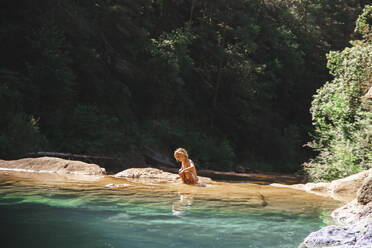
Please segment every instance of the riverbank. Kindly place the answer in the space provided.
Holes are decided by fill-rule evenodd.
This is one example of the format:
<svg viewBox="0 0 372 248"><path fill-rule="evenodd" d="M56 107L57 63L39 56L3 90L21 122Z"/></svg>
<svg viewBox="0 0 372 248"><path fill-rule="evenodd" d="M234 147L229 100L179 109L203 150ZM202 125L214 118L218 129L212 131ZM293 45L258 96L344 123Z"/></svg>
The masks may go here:
<svg viewBox="0 0 372 248"><path fill-rule="evenodd" d="M232 196L241 197L248 202L256 202L253 204L270 209L297 209L296 211L302 211L299 206L307 201L309 205L324 206L328 204L324 202L324 197L312 196L306 192L302 192L295 189L283 189L268 185L273 182L289 183L298 182L298 178L289 176L273 174L269 175L255 173L249 174L242 174L231 172L198 171L203 187L194 187L182 184L181 180L177 179L176 169L168 168L163 171L153 168L135 168L125 170L116 174L106 175L103 168L94 164L89 164L78 161L66 160L58 158L46 157L40 158L32 158L9 161L0 160L0 173L5 173L10 177L26 178L27 181L38 183L38 181L47 182L52 185L56 182L61 183L72 180L77 183L80 179L83 181L92 181L99 187L107 187L115 189L125 188L127 184L134 184L135 186L148 187L152 190L177 191L183 193L201 194L202 197L211 197L216 199L222 197L231 198ZM329 204L336 207L341 205L336 201L329 201ZM288 195L292 196L291 204L287 204ZM212 175L211 179L203 176ZM66 170L74 168L78 171ZM214 180L215 176L221 180ZM152 189L155 185L157 189ZM90 169L82 169L85 167Z"/></svg>
<svg viewBox="0 0 372 248"><path fill-rule="evenodd" d="M207 177L204 181L204 187L194 187L182 184L177 178L177 174L171 173L178 170L173 168L167 168L163 171L152 168L138 168L126 170L115 175L105 175L105 170L98 165L81 162L48 157L32 158L11 161L0 160L0 174L6 178L17 178L17 182L36 184L44 183L53 184L63 184L66 188L79 187L81 181L92 183L97 189L104 188L115 190L127 189L128 187L157 192L176 192L206 199L223 199L234 202L239 202L242 208L259 208L265 211L293 212L300 214L305 204L309 207L308 211L327 206L338 209L333 212L332 216L338 224L343 224L343 226L331 226L309 235L304 243L307 248L317 247L316 242L321 234L323 242L331 242L333 237L323 231L332 228L336 230L343 229L349 233L354 229L356 235L370 226L369 218L371 213L372 205L370 197L371 193L371 182L365 182L366 178L371 178L372 170L328 183L292 184L301 181L298 177L271 174L267 175L255 173L249 174L243 174L231 172L199 171L199 175L212 175L223 181L213 181ZM354 198L355 200L340 208L340 200L344 204ZM357 195L359 191L364 192L363 195ZM358 220L352 216L359 216ZM349 221L353 218L357 221ZM291 198L290 203L287 196ZM342 218L344 222L340 223Z"/></svg>
<svg viewBox="0 0 372 248"><path fill-rule="evenodd" d="M29 172L46 172L62 174L67 174L76 173L74 174L114 175L126 169L131 169L124 166L122 170L106 171L106 169L97 164L84 162L79 160L67 159L46 156L44 157L30 158L8 161L0 160L0 170L9 170ZM215 181L244 182L255 183L265 185L273 183L288 184L297 184L303 182L303 178L296 176L286 174L274 173L249 173L225 172L209 170L198 170L198 175L204 177L208 177ZM138 164L134 168L142 168L153 167L171 173L177 174L179 169L166 164L165 158L160 159L159 154L157 157L158 164L155 166L150 166L144 161L142 166Z"/></svg>
<svg viewBox="0 0 372 248"><path fill-rule="evenodd" d="M3 237L2 244L6 247L22 248L53 247L77 247L81 248L104 247L149 247L153 248L170 247L182 247L186 248L201 247L244 247L248 244L253 247L287 248L297 247L307 234L322 227L328 219L330 211L341 205L338 201L291 189L282 189L268 185L261 185L249 183L211 182L205 187L196 187L177 182L166 182L153 179L117 178L108 175L98 176L78 176L74 174L38 173L31 173L8 171L1 171L0 176L0 205Z"/></svg>
<svg viewBox="0 0 372 248"><path fill-rule="evenodd" d="M295 189L300 190L314 194L329 197L346 202L347 204L331 212L331 216L338 225L334 225L328 226L310 234L305 240L302 247L306 248L329 247L354 247L352 248L372 247L372 169L344 178L327 183L313 183L290 185L272 184L272 186Z"/></svg>

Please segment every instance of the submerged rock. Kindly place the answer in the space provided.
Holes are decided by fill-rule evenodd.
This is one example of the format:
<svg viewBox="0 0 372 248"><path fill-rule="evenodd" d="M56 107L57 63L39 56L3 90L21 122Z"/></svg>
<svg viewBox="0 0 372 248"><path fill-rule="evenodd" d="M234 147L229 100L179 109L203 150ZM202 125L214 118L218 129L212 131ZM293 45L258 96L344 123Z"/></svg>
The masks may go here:
<svg viewBox="0 0 372 248"><path fill-rule="evenodd" d="M114 175L114 177L119 178L140 179L156 179L157 181L174 182L180 180L179 176L176 174L165 172L159 169L148 167L150 168L133 168L125 170ZM213 181L209 178L205 177L199 177L199 183L209 183Z"/></svg>
<svg viewBox="0 0 372 248"><path fill-rule="evenodd" d="M0 160L0 170L10 171L27 172L51 173L64 174L87 175L102 175L106 174L105 169L95 164L90 164L79 161L67 160L59 158L51 157L41 157L39 158L28 158L10 161Z"/></svg>
<svg viewBox="0 0 372 248"><path fill-rule="evenodd" d="M372 247L372 219L366 219L358 223L346 226L338 226L334 225L325 227L318 231L312 233L304 240L303 247L309 248L330 247L334 247L345 248L349 247L358 248L362 248Z"/></svg>

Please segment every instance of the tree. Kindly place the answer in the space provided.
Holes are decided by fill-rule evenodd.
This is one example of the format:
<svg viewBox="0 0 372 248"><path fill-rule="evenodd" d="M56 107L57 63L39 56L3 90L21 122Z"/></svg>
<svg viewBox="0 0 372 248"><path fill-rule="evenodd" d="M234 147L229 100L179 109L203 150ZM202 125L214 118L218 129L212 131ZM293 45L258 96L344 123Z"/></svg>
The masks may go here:
<svg viewBox="0 0 372 248"><path fill-rule="evenodd" d="M363 40L350 42L353 46L342 51L332 51L327 55L330 72L334 77L333 81L328 82L317 91L312 104L311 111L313 118L313 124L315 128L315 134L311 147L319 152L318 156L312 161L306 165L306 169L310 176L314 180L330 180L346 176L372 167L372 155L370 149L372 146L372 127L371 98L364 99L363 96L372 86L372 41L371 37L372 7L367 5L358 19L356 29L363 36Z"/></svg>

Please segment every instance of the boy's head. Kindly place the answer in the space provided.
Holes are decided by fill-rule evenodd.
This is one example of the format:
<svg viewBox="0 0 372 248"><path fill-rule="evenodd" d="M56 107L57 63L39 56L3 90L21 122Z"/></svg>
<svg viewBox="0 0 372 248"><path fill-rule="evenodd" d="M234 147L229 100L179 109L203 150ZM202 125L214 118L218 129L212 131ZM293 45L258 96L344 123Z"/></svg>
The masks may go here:
<svg viewBox="0 0 372 248"><path fill-rule="evenodd" d="M188 155L187 151L183 148L179 148L174 152L174 156L177 161L184 161L188 159Z"/></svg>

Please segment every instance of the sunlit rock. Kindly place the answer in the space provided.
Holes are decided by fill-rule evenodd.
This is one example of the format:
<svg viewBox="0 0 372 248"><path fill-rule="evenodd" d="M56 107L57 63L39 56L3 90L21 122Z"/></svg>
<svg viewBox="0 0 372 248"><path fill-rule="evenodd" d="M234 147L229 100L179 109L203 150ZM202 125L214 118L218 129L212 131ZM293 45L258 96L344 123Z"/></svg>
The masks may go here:
<svg viewBox="0 0 372 248"><path fill-rule="evenodd" d="M310 234L305 240L302 247L311 248L317 248L321 247L323 248L330 247L344 247L342 248L350 247L357 248L368 247L372 247L372 219L366 219L358 223L346 226L338 226L334 225L325 227L317 231Z"/></svg>
<svg viewBox="0 0 372 248"><path fill-rule="evenodd" d="M0 160L0 170L6 171L29 172L50 173L65 174L88 175L102 175L106 174L105 169L95 164L90 164L79 161L67 160L59 158L51 157L41 157L39 158L28 158L10 161Z"/></svg>
<svg viewBox="0 0 372 248"><path fill-rule="evenodd" d="M363 184L360 188L357 195L356 199L341 207L337 209L332 212L332 217L338 222L344 224L352 224L366 218L371 218L372 223L372 176L370 176L364 180Z"/></svg>
<svg viewBox="0 0 372 248"><path fill-rule="evenodd" d="M307 248L324 247L351 247L355 248L368 247L372 247L372 179L371 170L368 170L349 177L344 179L336 180L331 183L330 188L343 189L338 192L353 192L355 195L355 187L359 186L355 199L343 206L333 211L331 215L334 220L342 226L328 226L316 232L311 233L305 240L302 246Z"/></svg>
<svg viewBox="0 0 372 248"><path fill-rule="evenodd" d="M357 195L357 199L360 204L365 205L372 202L372 175L369 176L369 177L365 179L363 184L361 188L359 190Z"/></svg>
<svg viewBox="0 0 372 248"><path fill-rule="evenodd" d="M153 179L157 181L174 182L178 181L181 182L181 181L178 175L173 173L165 172L159 169L148 167L150 168L131 168L118 173L113 176L117 178L138 179ZM209 183L213 181L209 178L205 177L199 177L199 183L202 184Z"/></svg>
<svg viewBox="0 0 372 248"><path fill-rule="evenodd" d="M368 203L370 204L364 205L360 204L355 198L354 200L339 208L333 211L331 215L334 220L339 223L344 224L352 224L357 222L365 218L372 218L372 202Z"/></svg>
<svg viewBox="0 0 372 248"><path fill-rule="evenodd" d="M363 171L345 178L332 181L330 188L333 193L345 193L356 194L359 189L362 185L365 178L366 178L370 175L372 175L372 169L364 171Z"/></svg>
<svg viewBox="0 0 372 248"><path fill-rule="evenodd" d="M272 186L279 187L285 187L299 190L303 190L307 192L312 193L323 196L331 197L337 200L348 202L355 198L359 189L360 189L364 181L367 177L372 176L372 169L369 169L342 179L335 180L329 183L324 182L316 183L297 184L291 185L287 185L275 183L271 184Z"/></svg>

